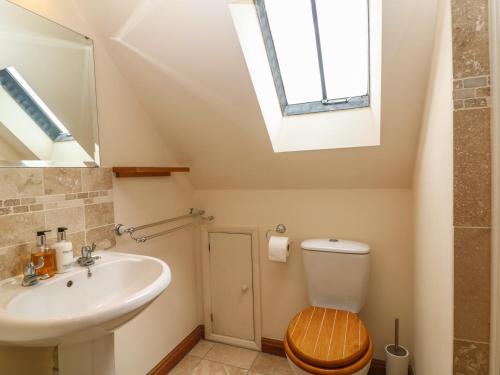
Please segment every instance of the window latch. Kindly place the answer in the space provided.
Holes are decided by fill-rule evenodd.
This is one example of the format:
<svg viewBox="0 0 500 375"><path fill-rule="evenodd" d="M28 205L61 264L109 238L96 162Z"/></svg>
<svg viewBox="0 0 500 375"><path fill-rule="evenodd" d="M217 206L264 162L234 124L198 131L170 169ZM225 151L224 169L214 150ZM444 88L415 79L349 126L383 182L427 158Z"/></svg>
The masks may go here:
<svg viewBox="0 0 500 375"><path fill-rule="evenodd" d="M324 105L338 104L349 103L352 98L353 97L345 97L347 98L329 99L324 99L320 102Z"/></svg>

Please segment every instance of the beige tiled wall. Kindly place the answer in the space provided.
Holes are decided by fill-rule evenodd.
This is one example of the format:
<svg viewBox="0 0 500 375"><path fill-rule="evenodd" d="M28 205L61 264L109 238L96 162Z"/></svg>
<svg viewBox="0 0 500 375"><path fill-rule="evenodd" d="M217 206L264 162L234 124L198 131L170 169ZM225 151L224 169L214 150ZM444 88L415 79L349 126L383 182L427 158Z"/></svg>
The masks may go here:
<svg viewBox="0 0 500 375"><path fill-rule="evenodd" d="M30 251L35 241L36 231L47 229L53 230L48 236L50 243L55 241L57 227L64 226L68 228L68 237L73 242L75 255L77 255L82 245L96 242L99 249L108 249L116 245L113 231L114 215L112 192L112 173L110 169L78 168L49 168L45 169L17 168L0 169L0 280L22 273L23 264L29 260Z"/></svg>
<svg viewBox="0 0 500 375"><path fill-rule="evenodd" d="M489 374L490 311L491 223L491 167L490 104L488 6L488 0L452 0L453 28L454 114L454 314L454 374Z"/></svg>

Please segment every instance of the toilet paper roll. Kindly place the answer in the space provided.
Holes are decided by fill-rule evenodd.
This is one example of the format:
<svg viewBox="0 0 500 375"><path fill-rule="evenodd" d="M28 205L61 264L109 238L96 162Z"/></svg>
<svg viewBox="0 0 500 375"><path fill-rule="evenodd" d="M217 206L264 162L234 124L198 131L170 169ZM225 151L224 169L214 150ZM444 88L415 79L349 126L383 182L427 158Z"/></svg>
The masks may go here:
<svg viewBox="0 0 500 375"><path fill-rule="evenodd" d="M269 240L268 253L269 260L279 262L285 263L289 254L290 245L289 238L285 237L271 236Z"/></svg>

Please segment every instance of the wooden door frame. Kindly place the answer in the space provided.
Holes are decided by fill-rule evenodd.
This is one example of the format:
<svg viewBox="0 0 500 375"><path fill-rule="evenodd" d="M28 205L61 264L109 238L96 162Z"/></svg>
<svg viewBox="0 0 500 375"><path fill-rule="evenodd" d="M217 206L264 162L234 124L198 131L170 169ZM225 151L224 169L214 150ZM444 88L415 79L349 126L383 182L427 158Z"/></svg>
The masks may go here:
<svg viewBox="0 0 500 375"><path fill-rule="evenodd" d="M201 257L203 288L203 311L205 330L205 337L209 340L261 351L261 339L262 335L261 326L261 302L259 254L259 229L256 227L210 225L208 226L202 226L200 231L201 239L200 243L201 249ZM210 233L222 233L251 235L252 273L253 295L254 337L254 341L247 340L214 334L212 328L212 324L210 316L212 310L211 301L210 271L209 250L209 237Z"/></svg>
<svg viewBox="0 0 500 375"><path fill-rule="evenodd" d="M491 308L490 341L490 374L500 374L500 288L498 284L500 280L500 143L499 139L500 135L500 48L498 44L500 41L500 4L494 1L490 1L490 36L491 100L492 122L491 120L492 148L492 219L491 274Z"/></svg>

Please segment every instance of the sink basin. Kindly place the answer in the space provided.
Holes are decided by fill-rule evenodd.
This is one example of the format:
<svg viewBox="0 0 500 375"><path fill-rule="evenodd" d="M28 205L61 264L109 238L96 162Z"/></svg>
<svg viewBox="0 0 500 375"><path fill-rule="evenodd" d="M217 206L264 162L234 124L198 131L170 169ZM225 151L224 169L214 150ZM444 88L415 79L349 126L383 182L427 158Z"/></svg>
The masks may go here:
<svg viewBox="0 0 500 375"><path fill-rule="evenodd" d="M28 346L50 346L92 340L106 335L138 314L163 292L170 282L172 275L167 264L157 258L108 251L94 253L101 257L91 269L93 275L89 278L87 269L76 265L71 271L41 282L37 286L21 287L22 276L0 281L0 344Z"/></svg>

